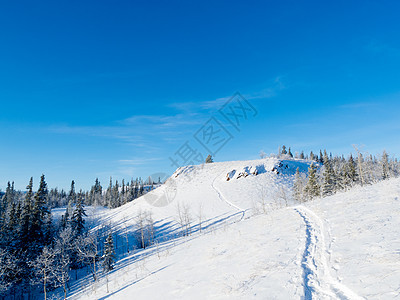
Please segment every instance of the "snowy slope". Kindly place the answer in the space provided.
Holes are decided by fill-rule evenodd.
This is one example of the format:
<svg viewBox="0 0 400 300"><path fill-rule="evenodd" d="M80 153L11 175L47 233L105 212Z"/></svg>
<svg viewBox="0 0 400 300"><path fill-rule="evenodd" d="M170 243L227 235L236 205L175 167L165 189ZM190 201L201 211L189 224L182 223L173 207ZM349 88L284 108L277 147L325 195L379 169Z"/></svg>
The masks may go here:
<svg viewBox="0 0 400 300"><path fill-rule="evenodd" d="M225 222L234 222L243 218L246 213L250 215L253 208L258 205L259 199L265 198L269 205L268 209L273 209L277 206L282 206L285 200L279 199L272 199L272 196L285 191L289 199L294 174L297 167L303 172L307 171L308 163L304 161L289 160L283 161L273 158L250 161L223 162L179 168L167 181L164 185L134 201L105 214L99 223L111 223L115 230L123 230L127 227L134 226L139 211L151 211L154 220L159 228L169 226L168 232L162 231L168 234L179 234L177 220L177 206L188 206L193 220L192 224L194 231L198 222L196 217L201 209L202 217L205 227L209 227Z"/></svg>
<svg viewBox="0 0 400 300"><path fill-rule="evenodd" d="M162 200L158 197L145 197L99 216L101 222L111 222L116 230L134 231L134 217L139 210L151 209L158 231L159 243L145 250L139 250L119 260L114 271L108 276L109 294L106 290L104 275L96 285L89 285L86 278L72 285L71 299L127 299L147 297L151 299L375 299L394 299L400 296L400 179L393 179L371 186L355 188L351 191L300 205L294 203L288 195L277 198L275 194L284 195L291 187L294 171L298 167L304 172L309 164L302 161L279 161L274 159L256 161L215 163L199 167L186 167L178 170L171 176L172 184L150 192L156 195L163 195L163 188L176 195L172 202ZM178 237L179 227L175 224L177 203L189 204L193 215L192 228L197 229L196 209L202 204L206 221L200 234L196 229L190 237ZM265 214L253 215L254 202L260 202L262 197L269 206ZM159 206L150 205L157 199Z"/></svg>

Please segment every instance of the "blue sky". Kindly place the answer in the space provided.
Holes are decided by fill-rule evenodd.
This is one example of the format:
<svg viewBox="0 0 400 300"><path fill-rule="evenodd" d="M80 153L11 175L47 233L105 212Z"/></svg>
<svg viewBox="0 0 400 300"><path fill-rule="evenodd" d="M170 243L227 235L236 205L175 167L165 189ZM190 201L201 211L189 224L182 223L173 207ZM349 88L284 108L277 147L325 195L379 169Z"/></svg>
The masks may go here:
<svg viewBox="0 0 400 300"><path fill-rule="evenodd" d="M170 159L187 140L196 151L208 154L192 137L211 116L220 117L218 110L235 92L239 92L257 109L257 115L242 121L239 132L229 124L224 124L233 137L215 156L215 161L256 159L260 150L274 153L281 144L290 145L294 151L327 149L335 153L351 153L353 144L363 145L366 151L376 155L384 149L397 156L400 152L399 128L400 96L400 24L397 19L400 5L397 1L337 1L330 3L319 1L37 1L3 1L0 5L0 137L0 188L4 190L8 180L14 180L17 188L25 189L30 176L34 176L37 185L39 177L44 172L51 187L68 188L73 178L77 183L77 188L89 188L97 177L106 186L110 176L117 180L148 176L156 172L173 173Z"/></svg>

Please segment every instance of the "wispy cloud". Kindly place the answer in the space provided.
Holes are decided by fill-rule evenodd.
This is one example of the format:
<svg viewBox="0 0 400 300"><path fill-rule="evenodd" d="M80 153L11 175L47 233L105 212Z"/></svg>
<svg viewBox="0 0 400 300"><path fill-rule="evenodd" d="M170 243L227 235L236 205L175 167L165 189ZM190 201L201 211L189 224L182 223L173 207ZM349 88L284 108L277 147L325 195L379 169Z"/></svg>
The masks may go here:
<svg viewBox="0 0 400 300"><path fill-rule="evenodd" d="M359 109L368 108L372 108L380 106L380 103L374 102L358 102L356 103L351 103L340 105L339 108L344 109Z"/></svg>
<svg viewBox="0 0 400 300"><path fill-rule="evenodd" d="M182 102L175 102L168 104L168 106L176 109L179 111L187 113L192 113L195 111L215 111L222 107L233 95L227 95L229 96L220 97L215 99L209 100L192 101ZM267 87L259 91L248 93L244 93L243 95L246 99L251 100L255 100L268 99L276 96L281 91L288 88L284 81L284 77L282 74L281 76L277 76L266 83Z"/></svg>
<svg viewBox="0 0 400 300"><path fill-rule="evenodd" d="M169 115L136 115L121 121L122 124L127 125L133 125L150 126L156 129L161 129L184 126L200 124L202 119L200 113L185 113L187 114L179 113L181 114Z"/></svg>
<svg viewBox="0 0 400 300"><path fill-rule="evenodd" d="M158 161L162 160L162 158L137 158L133 159L123 159L116 161L122 165L129 165L133 166L137 165L141 165L145 164L149 162Z"/></svg>

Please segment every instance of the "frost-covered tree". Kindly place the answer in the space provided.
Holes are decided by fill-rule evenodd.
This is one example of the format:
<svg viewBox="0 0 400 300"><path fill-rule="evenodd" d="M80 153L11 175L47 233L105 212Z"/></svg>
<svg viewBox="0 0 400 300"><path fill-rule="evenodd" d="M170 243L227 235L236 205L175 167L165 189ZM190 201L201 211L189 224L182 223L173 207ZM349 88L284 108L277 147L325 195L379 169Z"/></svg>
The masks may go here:
<svg viewBox="0 0 400 300"><path fill-rule="evenodd" d="M382 163L381 161L382 167L382 179L385 180L389 178L390 176L389 166L389 162L388 155L386 151L383 151L382 158Z"/></svg>
<svg viewBox="0 0 400 300"><path fill-rule="evenodd" d="M44 299L47 300L47 290L48 286L54 283L56 276L56 271L57 271L55 263L55 254L53 249L49 247L45 246L42 250L40 255L30 264L35 270L36 276L34 279L34 283L41 283L43 287Z"/></svg>
<svg viewBox="0 0 400 300"><path fill-rule="evenodd" d="M76 197L75 186L75 181L73 180L72 179L70 191L68 197L68 201L71 206L76 203L76 199L77 195Z"/></svg>
<svg viewBox="0 0 400 300"><path fill-rule="evenodd" d="M350 155L350 156L347 163L347 175L349 180L349 184L353 185L353 184L357 182L357 166L352 155Z"/></svg>
<svg viewBox="0 0 400 300"><path fill-rule="evenodd" d="M303 193L304 187L300 176L299 167L296 170L294 181L293 190L294 197L296 201L302 202L303 200Z"/></svg>
<svg viewBox="0 0 400 300"><path fill-rule="evenodd" d="M106 239L104 246L104 253L102 257L103 263L104 272L108 273L108 272L112 270L114 266L115 256L114 244L112 235L110 232Z"/></svg>
<svg viewBox="0 0 400 300"><path fill-rule="evenodd" d="M324 151L323 160L323 179L322 192L323 196L327 196L332 195L335 191L335 173L331 163L331 161L327 154L326 150Z"/></svg>
<svg viewBox="0 0 400 300"><path fill-rule="evenodd" d="M67 227L61 231L55 241L54 249L55 255L54 261L55 267L55 278L59 285L63 286L64 295L64 299L66 299L67 293L67 284L70 279L69 273L71 265L71 256L73 248L73 242L74 236L71 227Z"/></svg>
<svg viewBox="0 0 400 300"><path fill-rule="evenodd" d="M320 196L320 187L318 182L317 173L317 166L313 163L312 162L308 170L308 181L304 191L307 198L311 200L315 198Z"/></svg>
<svg viewBox="0 0 400 300"><path fill-rule="evenodd" d="M262 149L259 153L260 158L263 159L267 157L267 155Z"/></svg>
<svg viewBox="0 0 400 300"><path fill-rule="evenodd" d="M83 236L79 236L75 241L75 248L81 260L86 263L90 264L93 277L94 281L97 281L97 262L99 258L98 239L97 233L92 233L89 235Z"/></svg>
<svg viewBox="0 0 400 300"><path fill-rule="evenodd" d="M180 225L182 229L182 233L184 236L188 236L191 232L191 223L192 219L189 205L185 204L182 204L178 202L176 208L177 212L178 222Z"/></svg>
<svg viewBox="0 0 400 300"><path fill-rule="evenodd" d="M86 215L81 194L79 194L75 209L74 210L71 219L71 223L73 231L75 235L80 235L83 233L84 229L85 220L84 218Z"/></svg>
<svg viewBox="0 0 400 300"><path fill-rule="evenodd" d="M42 175L40 181L39 188L34 197L34 202L32 210L32 215L31 230L30 235L33 242L34 240L36 247L40 248L48 242L49 235L51 224L51 214L47 205L47 201L48 193L47 184L45 181L45 177L46 176Z"/></svg>
<svg viewBox="0 0 400 300"><path fill-rule="evenodd" d="M154 224L151 213L152 212L139 210L138 215L137 213L136 220L137 234L136 234L139 245L141 248L145 248L152 244L154 237Z"/></svg>
<svg viewBox="0 0 400 300"><path fill-rule="evenodd" d="M0 248L0 294L5 294L10 288L13 284L13 272L15 272L17 265L15 258L7 251L4 249Z"/></svg>
<svg viewBox="0 0 400 300"><path fill-rule="evenodd" d="M310 158L309 156L310 160L315 160L315 156L312 150L310 153Z"/></svg>

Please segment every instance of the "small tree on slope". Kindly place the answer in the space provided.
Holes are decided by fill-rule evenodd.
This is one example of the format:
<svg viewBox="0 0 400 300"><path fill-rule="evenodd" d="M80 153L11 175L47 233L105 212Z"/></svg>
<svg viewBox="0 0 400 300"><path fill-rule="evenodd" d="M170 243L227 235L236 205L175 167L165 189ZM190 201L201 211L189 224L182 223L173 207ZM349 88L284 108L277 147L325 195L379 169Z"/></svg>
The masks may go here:
<svg viewBox="0 0 400 300"><path fill-rule="evenodd" d="M388 154L384 150L382 157L382 179L385 180L389 178L389 165Z"/></svg>
<svg viewBox="0 0 400 300"><path fill-rule="evenodd" d="M320 187L317 180L317 167L312 163L309 168L308 171L309 172L307 185L306 185L305 189L305 193L307 197L311 200L315 198L320 196Z"/></svg>
<svg viewBox="0 0 400 300"><path fill-rule="evenodd" d="M83 233L84 229L84 222L85 224L84 216L86 216L86 215L82 201L82 196L79 194L76 206L72 215L71 220L72 228L74 232L76 235L80 235Z"/></svg>
<svg viewBox="0 0 400 300"><path fill-rule="evenodd" d="M112 270L113 270L115 257L115 252L114 247L112 234L110 232L104 244L104 253L102 257L103 261L103 267L105 272L107 273Z"/></svg>
<svg viewBox="0 0 400 300"><path fill-rule="evenodd" d="M302 202L303 194L303 188L300 175L299 168L299 166L296 170L294 181L293 191L295 200Z"/></svg>

